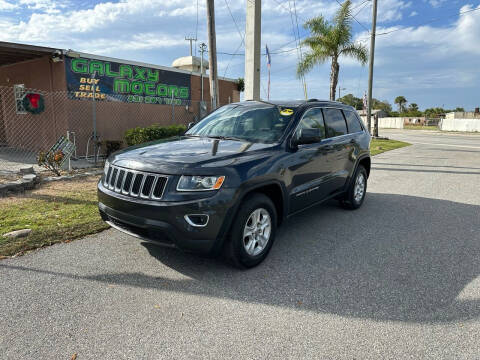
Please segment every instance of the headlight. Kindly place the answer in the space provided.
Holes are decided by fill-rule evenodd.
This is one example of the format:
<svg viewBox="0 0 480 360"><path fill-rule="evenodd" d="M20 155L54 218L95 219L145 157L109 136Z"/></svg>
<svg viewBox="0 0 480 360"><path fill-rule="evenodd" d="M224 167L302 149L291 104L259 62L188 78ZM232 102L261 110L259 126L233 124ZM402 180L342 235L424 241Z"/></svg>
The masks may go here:
<svg viewBox="0 0 480 360"><path fill-rule="evenodd" d="M177 185L177 191L198 191L219 190L225 180L225 176L181 176Z"/></svg>
<svg viewBox="0 0 480 360"><path fill-rule="evenodd" d="M104 169L104 173L105 177L107 176L109 165L110 167L110 164L108 160L106 160L105 163Z"/></svg>

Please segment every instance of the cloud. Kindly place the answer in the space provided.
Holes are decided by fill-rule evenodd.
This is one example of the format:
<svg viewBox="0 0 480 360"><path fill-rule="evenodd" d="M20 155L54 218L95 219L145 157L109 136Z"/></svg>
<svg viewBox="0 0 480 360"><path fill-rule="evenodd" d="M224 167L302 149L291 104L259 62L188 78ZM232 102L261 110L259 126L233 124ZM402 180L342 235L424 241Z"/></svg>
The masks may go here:
<svg viewBox="0 0 480 360"><path fill-rule="evenodd" d="M78 5L86 1L70 0L0 0L0 40L74 49L85 52L169 66L175 58L187 55L189 46L183 37L197 34L199 43L206 40L205 1L199 1L199 18L198 34L196 27L196 0L132 0L106 1L93 5ZM437 101L439 89L456 89L444 92L456 98L466 98L465 93L479 93L480 77L476 64L480 49L475 46L480 35L480 11L465 14L453 22L449 20L419 27L405 27L402 19L414 16L429 18L430 5L438 7L440 0L423 0L428 12L412 0L381 0L378 5L378 33L401 29L388 35L378 36L375 64L375 98L391 98L401 92L423 105ZM295 49L294 33L297 18L290 13L289 2L285 0L262 0L262 53L266 42L272 54L272 96L276 98L303 98L303 89L295 74L297 51L280 52ZM216 1L217 51L232 53L238 48L239 53L245 52L240 37L224 1ZM307 34L302 25L307 19L322 14L329 20L339 7L335 0L295 0L300 36L304 38ZM366 85L368 69L349 59L341 59L340 82L348 91L362 97ZM309 96L323 98L328 97L330 67L328 63L316 67L307 77ZM244 57L219 54L218 73L223 76L228 65L227 77L244 76ZM355 17L369 29L371 21L371 2L353 0ZM245 1L226 0L242 34L245 30ZM369 46L369 33L363 30L354 37ZM262 57L262 80L265 88L266 74L264 57ZM462 11L473 9L472 5L463 7ZM354 29L360 29L357 23L353 22Z"/></svg>
<svg viewBox="0 0 480 360"><path fill-rule="evenodd" d="M414 17L418 15L418 12L416 11L412 11L409 16L412 17Z"/></svg>
<svg viewBox="0 0 480 360"><path fill-rule="evenodd" d="M393 98L398 92L412 93L416 98L416 102L432 106L438 103L429 95L442 89L450 94L451 106L465 105L459 99L454 104L455 98L461 98L461 92L471 93L480 82L480 75L477 70L478 65L476 60L480 54L480 48L471 45L480 37L480 11L465 14L449 26L434 26L430 25L417 27L382 27L378 28L378 33L395 31L387 35L377 37L375 65L375 89L377 97ZM463 12L474 9L471 5L466 5L458 11ZM364 39L369 35L365 32L357 36ZM455 95L445 89L455 90Z"/></svg>
<svg viewBox="0 0 480 360"><path fill-rule="evenodd" d="M437 8L441 6L445 1L446 3L446 0L430 0L428 1L431 6L435 8Z"/></svg>
<svg viewBox="0 0 480 360"><path fill-rule="evenodd" d="M13 10L18 8L18 5L5 0L0 0L0 10L8 11Z"/></svg>
<svg viewBox="0 0 480 360"><path fill-rule="evenodd" d="M378 8L377 23L386 23L401 20L403 17L403 12L408 9L412 6L412 1L396 0L383 0L378 3ZM370 23L371 21L371 11L366 11L366 9L371 9L371 6L365 7L356 18L362 21ZM353 8L358 6L364 1L357 1L353 3Z"/></svg>

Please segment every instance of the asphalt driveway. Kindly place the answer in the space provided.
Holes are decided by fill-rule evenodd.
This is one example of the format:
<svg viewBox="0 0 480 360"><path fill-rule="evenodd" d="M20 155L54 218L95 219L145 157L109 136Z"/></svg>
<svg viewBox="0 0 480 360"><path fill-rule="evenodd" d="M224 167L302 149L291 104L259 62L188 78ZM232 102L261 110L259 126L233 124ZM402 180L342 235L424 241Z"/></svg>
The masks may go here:
<svg viewBox="0 0 480 360"><path fill-rule="evenodd" d="M382 135L411 142L413 146L375 156L366 203L362 209L353 212L343 210L334 202L319 206L290 219L279 231L277 241L269 257L260 267L247 271L237 271L218 261L156 247L112 230L67 244L60 244L22 257L0 261L0 359L70 359L75 352L79 359L267 359L306 358L336 359L389 358L480 359L480 136L448 135L419 131L382 131Z"/></svg>

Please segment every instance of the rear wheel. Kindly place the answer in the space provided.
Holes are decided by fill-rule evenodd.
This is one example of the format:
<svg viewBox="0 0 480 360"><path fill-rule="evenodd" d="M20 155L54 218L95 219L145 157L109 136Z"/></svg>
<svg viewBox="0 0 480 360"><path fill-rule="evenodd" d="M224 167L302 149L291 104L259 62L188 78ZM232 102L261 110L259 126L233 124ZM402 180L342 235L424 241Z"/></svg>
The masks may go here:
<svg viewBox="0 0 480 360"><path fill-rule="evenodd" d="M273 244L276 235L277 217L275 207L271 200L265 195L257 193L247 197L241 205L231 229L229 242L226 245L226 257L236 266L242 268L248 268L253 267L261 263L267 256Z"/></svg>
<svg viewBox="0 0 480 360"><path fill-rule="evenodd" d="M366 170L363 165L358 165L357 169L348 190L340 201L343 207L354 210L360 208L362 205L366 195L367 185L367 178L368 178Z"/></svg>

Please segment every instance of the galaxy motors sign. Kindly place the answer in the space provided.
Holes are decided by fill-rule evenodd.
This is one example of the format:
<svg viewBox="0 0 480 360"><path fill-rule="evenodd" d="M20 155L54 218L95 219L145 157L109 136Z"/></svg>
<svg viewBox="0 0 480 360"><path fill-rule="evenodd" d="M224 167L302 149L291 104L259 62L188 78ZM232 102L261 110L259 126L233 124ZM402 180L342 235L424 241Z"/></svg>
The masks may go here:
<svg viewBox="0 0 480 360"><path fill-rule="evenodd" d="M190 100L190 75L178 72L157 69L128 64L83 58L65 57L67 88L71 99L93 99L107 101L116 101L132 103L165 104L172 104L180 105Z"/></svg>

